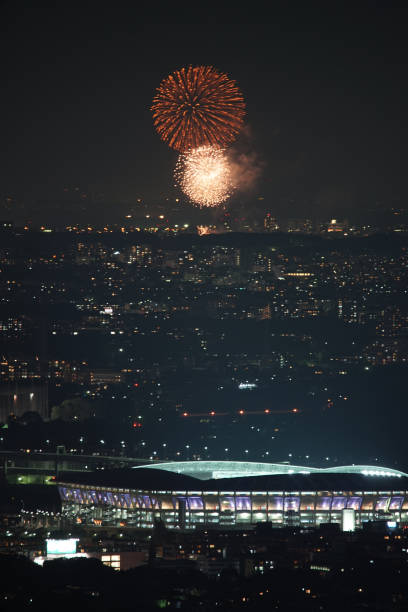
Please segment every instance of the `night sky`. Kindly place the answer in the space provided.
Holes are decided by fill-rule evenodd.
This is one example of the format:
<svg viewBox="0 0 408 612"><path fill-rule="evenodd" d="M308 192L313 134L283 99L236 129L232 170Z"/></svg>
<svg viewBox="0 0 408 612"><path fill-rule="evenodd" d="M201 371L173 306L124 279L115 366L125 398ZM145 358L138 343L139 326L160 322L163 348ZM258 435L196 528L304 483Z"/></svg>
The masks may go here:
<svg viewBox="0 0 408 612"><path fill-rule="evenodd" d="M202 11L194 24L148 24L137 4L57 3L51 8L40 3L2 2L0 31L2 91L0 122L0 197L10 195L28 202L59 197L65 188L79 187L89 193L103 193L106 200L161 200L173 190L172 171L177 156L155 134L149 109L156 85L171 71L189 64L211 64L238 81L247 101L247 135L236 144L255 154L265 170L255 190L278 212L290 201L310 215L323 208L330 210L372 207L376 202L403 205L407 202L406 157L408 129L407 112L408 105L406 23L402 10L403 3L371 2L315 3L301 2L271 3L269 17L257 11L240 17L250 22L257 18L262 24L211 23L215 8L211 8L208 21Z"/></svg>

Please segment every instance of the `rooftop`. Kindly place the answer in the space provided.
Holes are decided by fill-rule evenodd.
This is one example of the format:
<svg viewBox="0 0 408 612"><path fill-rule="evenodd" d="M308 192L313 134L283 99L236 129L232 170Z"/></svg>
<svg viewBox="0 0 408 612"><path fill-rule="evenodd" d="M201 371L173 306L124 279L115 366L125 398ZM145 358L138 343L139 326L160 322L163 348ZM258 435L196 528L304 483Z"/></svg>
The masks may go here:
<svg viewBox="0 0 408 612"><path fill-rule="evenodd" d="M316 468L306 468L284 464L269 464L245 462L218 462L192 461L147 465L128 469L102 470L95 472L72 472L60 475L59 482L74 485L96 486L125 489L160 491L258 491L383 491L408 490L408 475L397 470L370 466L348 466L322 469Z"/></svg>
<svg viewBox="0 0 408 612"><path fill-rule="evenodd" d="M357 465L339 466L324 468L296 466L285 463L271 463L236 461L181 461L177 462L156 463L147 466L135 467L135 469L147 468L157 470L162 470L185 475L202 480L232 478L239 478L251 476L271 476L295 474L361 474L365 476L390 477L402 478L408 476L408 474L395 469L377 466Z"/></svg>

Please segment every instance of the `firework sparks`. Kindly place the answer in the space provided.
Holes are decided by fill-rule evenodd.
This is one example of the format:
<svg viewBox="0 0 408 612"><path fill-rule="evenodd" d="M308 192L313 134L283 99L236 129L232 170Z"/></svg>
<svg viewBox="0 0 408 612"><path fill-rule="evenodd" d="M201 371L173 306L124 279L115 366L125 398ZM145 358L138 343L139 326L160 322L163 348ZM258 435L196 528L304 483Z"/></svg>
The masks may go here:
<svg viewBox="0 0 408 612"><path fill-rule="evenodd" d="M234 189L232 178L230 165L223 150L207 146L195 149L187 153L180 155L175 170L175 176L176 182L184 193L189 197L190 201L201 206L213 207L225 202L231 195Z"/></svg>
<svg viewBox="0 0 408 612"><path fill-rule="evenodd" d="M209 235L211 232L211 230L210 226L202 225L198 225L197 228L197 232L199 236Z"/></svg>
<svg viewBox="0 0 408 612"><path fill-rule="evenodd" d="M242 94L234 81L228 78L226 74L219 72L211 66L202 66L194 67L190 66L174 72L162 81L153 100L152 110L155 127L162 140L178 151L183 152L203 146L213 146L224 147L234 141L243 126L243 120L245 113L245 104Z"/></svg>

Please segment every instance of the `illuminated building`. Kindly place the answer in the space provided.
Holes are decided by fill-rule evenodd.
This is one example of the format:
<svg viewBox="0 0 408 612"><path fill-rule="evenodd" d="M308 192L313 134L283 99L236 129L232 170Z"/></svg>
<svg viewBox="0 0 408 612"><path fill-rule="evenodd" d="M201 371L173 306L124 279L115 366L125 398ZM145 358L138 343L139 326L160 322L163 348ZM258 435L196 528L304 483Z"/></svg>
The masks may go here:
<svg viewBox="0 0 408 612"><path fill-rule="evenodd" d="M158 519L171 529L193 529L207 525L234 528L245 527L261 522L270 522L273 526L294 525L314 526L324 523L337 523L348 529L355 524L357 528L364 522L384 518L398 522L408 522L408 475L395 469L358 465L327 468L323 469L290 465L232 461L187 461L156 464L124 470L72 474L60 477L59 488L63 513L68 521L91 525L151 528Z"/></svg>
<svg viewBox="0 0 408 612"><path fill-rule="evenodd" d="M275 217L271 216L271 214L267 213L265 217L263 222L265 231L270 232L277 231L279 230L279 226L277 221Z"/></svg>
<svg viewBox="0 0 408 612"><path fill-rule="evenodd" d="M290 277L300 277L298 278L305 277L309 277L313 275L309 272L299 271L295 271L297 272L287 272L285 275L285 276Z"/></svg>
<svg viewBox="0 0 408 612"><path fill-rule="evenodd" d="M270 304L268 303L266 306L260 309L260 317L258 317L262 320L270 320L272 317L272 313Z"/></svg>
<svg viewBox="0 0 408 612"><path fill-rule="evenodd" d="M303 233L308 234L312 233L313 229L313 224L312 220L308 219L289 219L287 223L287 229L286 227L288 233Z"/></svg>
<svg viewBox="0 0 408 612"><path fill-rule="evenodd" d="M123 374L120 372L107 369L94 369L90 371L90 382L92 385L105 384L119 384L122 382Z"/></svg>
<svg viewBox="0 0 408 612"><path fill-rule="evenodd" d="M336 219L331 219L330 223L328 224L327 231L329 233L336 233L340 232L343 233L347 228L347 222L345 221L341 221L341 222Z"/></svg>
<svg viewBox="0 0 408 612"><path fill-rule="evenodd" d="M355 511L352 509L344 508L342 511L342 518L341 525L342 531L354 531L355 529Z"/></svg>

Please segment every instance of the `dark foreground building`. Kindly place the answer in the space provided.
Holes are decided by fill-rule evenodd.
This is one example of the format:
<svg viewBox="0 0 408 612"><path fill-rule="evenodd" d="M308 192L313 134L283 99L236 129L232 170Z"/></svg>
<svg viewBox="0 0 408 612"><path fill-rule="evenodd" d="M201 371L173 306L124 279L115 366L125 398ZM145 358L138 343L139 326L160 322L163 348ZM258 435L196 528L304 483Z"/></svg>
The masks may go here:
<svg viewBox="0 0 408 612"><path fill-rule="evenodd" d="M262 522L269 522L276 526L293 525L315 526L324 523L338 523L346 530L351 530L367 521L383 519L399 523L408 521L408 475L397 470L367 466L349 466L324 469L265 463L196 461L167 463L122 470L71 474L61 478L59 484L63 515L73 522L105 526L132 527L151 529L157 520L161 520L168 528L191 529L204 526L242 528Z"/></svg>

